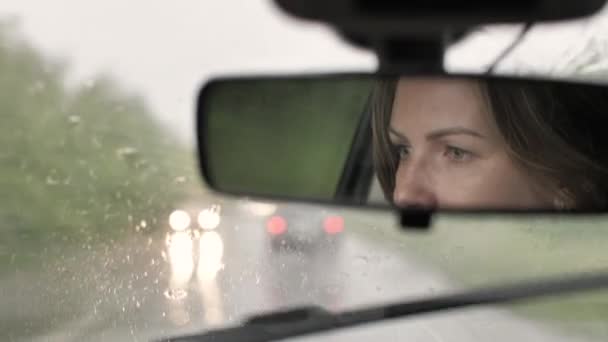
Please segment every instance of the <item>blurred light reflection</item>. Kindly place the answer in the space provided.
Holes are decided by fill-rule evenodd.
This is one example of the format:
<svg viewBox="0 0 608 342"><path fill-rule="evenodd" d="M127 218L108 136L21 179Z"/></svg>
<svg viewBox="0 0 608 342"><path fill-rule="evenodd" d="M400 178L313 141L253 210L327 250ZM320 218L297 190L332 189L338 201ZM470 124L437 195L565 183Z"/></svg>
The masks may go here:
<svg viewBox="0 0 608 342"><path fill-rule="evenodd" d="M169 287L164 294L169 301L168 318L176 325L185 325L191 321L191 315L189 310L192 300L187 298L197 298L188 296L188 289L193 290L190 286L195 271L203 309L203 319L207 325L219 325L225 322L221 292L217 279L218 272L224 268L223 260L224 244L222 238L217 231L193 231L189 229L177 230L172 226L172 231L167 233L166 244L166 253L170 268L170 274ZM185 221L178 220L178 227L183 227ZM219 215L216 209L211 208L210 212Z"/></svg>
<svg viewBox="0 0 608 342"><path fill-rule="evenodd" d="M167 240L168 246L168 254L171 268L170 289L176 289L185 288L192 277L194 270L193 247L193 243L191 235L189 232L180 231L171 233L170 234Z"/></svg>
<svg viewBox="0 0 608 342"><path fill-rule="evenodd" d="M217 232L213 231L211 232L205 232L200 236L199 245L199 255L197 272L197 276L203 303L205 323L209 325L221 325L224 321L223 305L217 280L217 274L224 266L222 259L224 250L223 240Z"/></svg>
<svg viewBox="0 0 608 342"><path fill-rule="evenodd" d="M169 289L165 292L165 296L170 300L169 313L168 318L175 324L179 326L189 323L190 319L190 315L187 308L186 303L188 285L193 275L195 264L194 266L193 243L192 236L189 231L174 231L167 234L167 248L170 266L171 274L169 282Z"/></svg>
<svg viewBox="0 0 608 342"><path fill-rule="evenodd" d="M205 232L200 236L199 245L199 256L197 273L199 280L214 280L218 271L223 268L223 264L222 260L224 247L222 238L217 232L213 231L209 232Z"/></svg>
<svg viewBox="0 0 608 342"><path fill-rule="evenodd" d="M254 215L257 216L263 217L273 215L276 211L277 207L275 204L259 202L255 202L251 201L246 204L247 210Z"/></svg>

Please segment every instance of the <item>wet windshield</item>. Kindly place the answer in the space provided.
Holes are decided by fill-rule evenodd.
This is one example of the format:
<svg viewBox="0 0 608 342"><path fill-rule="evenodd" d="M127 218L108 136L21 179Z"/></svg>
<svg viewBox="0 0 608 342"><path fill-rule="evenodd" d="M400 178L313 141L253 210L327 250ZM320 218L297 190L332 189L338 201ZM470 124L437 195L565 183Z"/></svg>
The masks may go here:
<svg viewBox="0 0 608 342"><path fill-rule="evenodd" d="M376 64L371 54L345 46L326 29L289 20L266 1L208 3L194 0L152 5L145 1L53 2L52 6L33 1L9 0L0 5L0 143L0 289L0 330L8 341L139 341L235 324L252 314L315 303L332 311L436 294L455 289L566 272L602 269L608 263L606 219L602 217L466 217L440 216L430 234L398 231L395 218L390 214L229 198L210 193L200 182L193 137L194 98L200 84L211 75L220 73L319 70L372 70ZM426 341L524 340L545 341L599 341L608 339L608 291L531 303L438 314L331 334L327 338L338 341L410 339ZM535 73L605 80L607 13L584 22L534 28L519 48L495 69L498 73ZM496 27L476 33L448 51L447 66L450 70L482 72L518 32L519 27Z"/></svg>

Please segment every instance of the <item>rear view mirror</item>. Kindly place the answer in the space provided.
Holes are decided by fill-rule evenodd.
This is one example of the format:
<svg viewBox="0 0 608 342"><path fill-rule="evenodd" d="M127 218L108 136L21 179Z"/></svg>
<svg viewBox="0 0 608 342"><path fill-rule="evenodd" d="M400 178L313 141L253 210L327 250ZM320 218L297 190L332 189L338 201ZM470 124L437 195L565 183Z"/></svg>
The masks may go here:
<svg viewBox="0 0 608 342"><path fill-rule="evenodd" d="M228 194L354 205L387 206L459 210L605 210L608 196L608 135L603 133L608 126L608 90L601 85L535 80L457 76L332 75L285 78L216 79L202 89L198 104L198 141L203 176L212 189Z"/></svg>

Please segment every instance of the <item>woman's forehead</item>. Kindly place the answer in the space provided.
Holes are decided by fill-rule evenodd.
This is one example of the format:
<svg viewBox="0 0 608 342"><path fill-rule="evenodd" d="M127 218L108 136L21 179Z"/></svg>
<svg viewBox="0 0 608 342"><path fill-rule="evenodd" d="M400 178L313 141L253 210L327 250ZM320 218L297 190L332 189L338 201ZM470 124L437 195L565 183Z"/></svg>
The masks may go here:
<svg viewBox="0 0 608 342"><path fill-rule="evenodd" d="M391 125L398 129L416 128L417 131L428 129L445 128L442 126L465 126L489 133L493 128L493 123L487 114L479 84L474 80L454 78L412 78L408 77L399 79L396 91L391 120Z"/></svg>

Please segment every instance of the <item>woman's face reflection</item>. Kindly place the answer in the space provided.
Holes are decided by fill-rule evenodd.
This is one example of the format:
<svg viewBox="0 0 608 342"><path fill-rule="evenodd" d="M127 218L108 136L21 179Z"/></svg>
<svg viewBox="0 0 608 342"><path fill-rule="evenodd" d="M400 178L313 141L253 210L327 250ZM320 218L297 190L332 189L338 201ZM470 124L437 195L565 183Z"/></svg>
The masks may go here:
<svg viewBox="0 0 608 342"><path fill-rule="evenodd" d="M415 206L437 208L551 208L553 198L527 173L513 161L485 103L479 86L473 81L451 79L407 78L398 82L389 129L392 150L399 160L395 178L394 203L400 207Z"/></svg>

